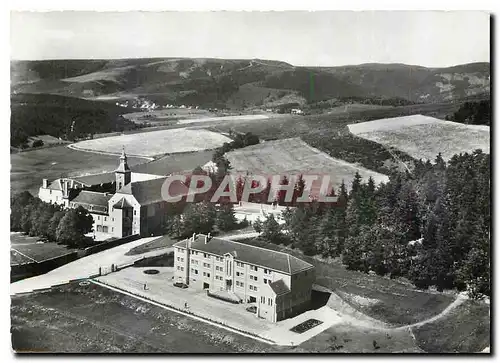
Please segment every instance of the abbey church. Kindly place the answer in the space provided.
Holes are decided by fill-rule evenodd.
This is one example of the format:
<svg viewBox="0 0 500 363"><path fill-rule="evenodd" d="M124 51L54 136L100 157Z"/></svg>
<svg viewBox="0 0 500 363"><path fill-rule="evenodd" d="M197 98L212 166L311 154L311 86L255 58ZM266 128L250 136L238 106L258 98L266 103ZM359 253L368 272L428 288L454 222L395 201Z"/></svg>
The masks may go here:
<svg viewBox="0 0 500 363"><path fill-rule="evenodd" d="M101 240L113 237L119 238L134 235L148 236L161 231L164 226L168 208L170 204L162 196L162 188L168 176L132 172L128 166L126 152L122 151L119 161L119 167L113 172L86 176L61 178L51 181L44 179L38 195L41 200L48 203L58 204L68 208L74 208L81 206L88 210L94 220L93 230L96 237ZM184 184L178 181L174 181L169 186L169 192L171 196L187 196L188 188Z"/></svg>

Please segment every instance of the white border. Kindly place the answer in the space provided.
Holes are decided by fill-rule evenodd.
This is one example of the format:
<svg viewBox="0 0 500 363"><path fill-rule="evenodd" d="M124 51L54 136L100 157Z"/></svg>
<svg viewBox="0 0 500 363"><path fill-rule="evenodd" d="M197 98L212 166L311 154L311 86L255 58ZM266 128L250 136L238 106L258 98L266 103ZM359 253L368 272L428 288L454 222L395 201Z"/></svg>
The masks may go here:
<svg viewBox="0 0 500 363"><path fill-rule="evenodd" d="M256 0L238 3L234 0L187 0L171 2L159 0L138 1L122 0L118 1L88 0L83 1L65 0L9 0L0 20L2 35L1 79L0 86L1 93L2 129L0 136L3 140L0 144L4 150L0 154L1 165L6 171L2 173L1 184L1 202L2 217L0 221L3 238L3 253L2 276L6 284L9 283L9 249L8 236L9 213L8 204L10 185L7 171L10 165L10 160L7 151L9 144L9 121L10 117L9 100L10 91L9 86L9 11L14 10L33 10L37 11L62 10L116 11L141 10L155 11L162 10L279 10L483 10L494 13L498 16L498 0L451 1L433 0L423 0L408 2L393 0L353 0L342 2L335 2L324 0L310 0L304 1L290 0L286 1L272 0ZM6 292L1 298L2 336L1 343L2 361L11 361L15 359L11 349L10 336L10 296ZM144 361L151 358L159 360L176 360L182 357L157 357L133 357L133 361ZM93 357L89 356L81 359L91 362L99 361L103 359L123 359L123 357ZM279 358L257 356L250 358L262 361L271 361ZM326 356L322 359L344 360L348 357ZM432 361L440 357L422 356L419 360ZM496 246L496 258L500 252L500 248L496 241L492 241ZM497 213L494 225L499 226L500 218ZM498 349L498 339L491 343ZM299 356L300 360L315 358L311 357ZM356 357L355 360L363 360L371 357ZM74 359L74 357L66 356L58 359ZM495 40L495 49L498 45L498 36ZM494 160L498 160L498 156L495 151ZM499 101L495 96L495 105ZM209 357L214 360L220 357ZM495 135L498 141L497 129ZM398 360L404 357L396 356ZM287 359L293 357L280 357ZM499 26L497 19L496 28ZM498 168L493 167L493 172Z"/></svg>

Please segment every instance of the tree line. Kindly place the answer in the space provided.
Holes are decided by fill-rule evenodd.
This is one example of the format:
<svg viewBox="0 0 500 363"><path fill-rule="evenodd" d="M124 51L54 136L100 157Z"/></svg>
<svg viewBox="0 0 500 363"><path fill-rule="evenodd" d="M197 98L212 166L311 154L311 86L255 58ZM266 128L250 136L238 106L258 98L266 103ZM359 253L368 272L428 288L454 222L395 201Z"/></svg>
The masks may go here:
<svg viewBox="0 0 500 363"><path fill-rule="evenodd" d="M256 231L261 232L261 237L269 242L300 248L307 255L320 255L324 257L341 258L343 264L349 269L391 277L406 277L417 287L424 289L434 285L439 290L450 289L467 290L471 296L490 295L490 155L478 150L471 153L455 155L447 164L439 154L433 162L418 160L412 172L394 173L388 182L377 186L371 178L365 183L357 173L348 191L344 183L337 191L338 201L334 204L327 205L316 202L297 204L296 208L288 208L283 214L284 222L281 226L273 215L253 223Z"/></svg>
<svg viewBox="0 0 500 363"><path fill-rule="evenodd" d="M484 100L477 102L466 102L460 106L458 110L451 115L445 117L445 119L451 121L467 124L478 125L490 125L491 121L491 104L490 100Z"/></svg>
<svg viewBox="0 0 500 363"><path fill-rule="evenodd" d="M64 210L61 206L43 202L38 198L32 196L29 192L25 191L12 196L10 206L11 206L10 225L11 231L20 231L32 236L40 237L50 241L54 241L69 247L86 247L89 243L89 239L84 236L93 230L93 218L86 209L80 206L75 209L70 209Z"/></svg>

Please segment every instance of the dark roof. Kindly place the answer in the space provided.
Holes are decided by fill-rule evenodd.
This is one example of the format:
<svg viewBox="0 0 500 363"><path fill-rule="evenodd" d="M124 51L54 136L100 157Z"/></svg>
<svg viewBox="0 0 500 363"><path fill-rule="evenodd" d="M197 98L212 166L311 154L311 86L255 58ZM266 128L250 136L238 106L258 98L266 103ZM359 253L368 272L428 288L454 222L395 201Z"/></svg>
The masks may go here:
<svg viewBox="0 0 500 363"><path fill-rule="evenodd" d="M205 245L205 235L198 234L191 244L191 248L196 250L221 256L229 252L237 260L254 265L290 274L296 273L303 270L312 268L312 265L286 253L271 250L220 238L211 238ZM175 244L174 246L186 248L186 239Z"/></svg>
<svg viewBox="0 0 500 363"><path fill-rule="evenodd" d="M147 180L138 182L130 183L121 188L118 192L124 194L132 194L139 204L146 205L157 202L166 201L162 192L163 185L167 178L166 176L158 179ZM183 196L187 195L189 188L181 182L175 179L169 186L169 194L174 197L179 195Z"/></svg>
<svg viewBox="0 0 500 363"><path fill-rule="evenodd" d="M113 207L119 209L128 208L126 207L130 208L133 206L129 204L126 199L122 197L119 201L114 204Z"/></svg>
<svg viewBox="0 0 500 363"><path fill-rule="evenodd" d="M91 175L72 177L68 177L68 179L72 179L80 182L88 186L97 185L115 182L116 178L114 172L110 172L108 173L104 173Z"/></svg>
<svg viewBox="0 0 500 363"><path fill-rule="evenodd" d="M285 294L290 292L290 290L286 285L282 279L280 279L269 284L270 287L274 292L277 296Z"/></svg>
<svg viewBox="0 0 500 363"><path fill-rule="evenodd" d="M83 205L91 205L104 207L108 207L108 202L112 195L113 194L82 190L75 198L71 200L71 202Z"/></svg>

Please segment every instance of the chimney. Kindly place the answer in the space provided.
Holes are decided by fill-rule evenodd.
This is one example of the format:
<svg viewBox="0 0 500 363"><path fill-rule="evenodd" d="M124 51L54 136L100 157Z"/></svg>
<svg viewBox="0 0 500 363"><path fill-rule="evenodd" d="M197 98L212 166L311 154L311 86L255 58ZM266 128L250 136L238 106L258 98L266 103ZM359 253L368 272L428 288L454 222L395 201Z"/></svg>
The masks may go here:
<svg viewBox="0 0 500 363"><path fill-rule="evenodd" d="M205 236L205 244L206 244L210 241L212 237L211 238L210 232L206 235Z"/></svg>
<svg viewBox="0 0 500 363"><path fill-rule="evenodd" d="M48 179L46 179L44 178L42 183L42 187L46 189L48 188Z"/></svg>

